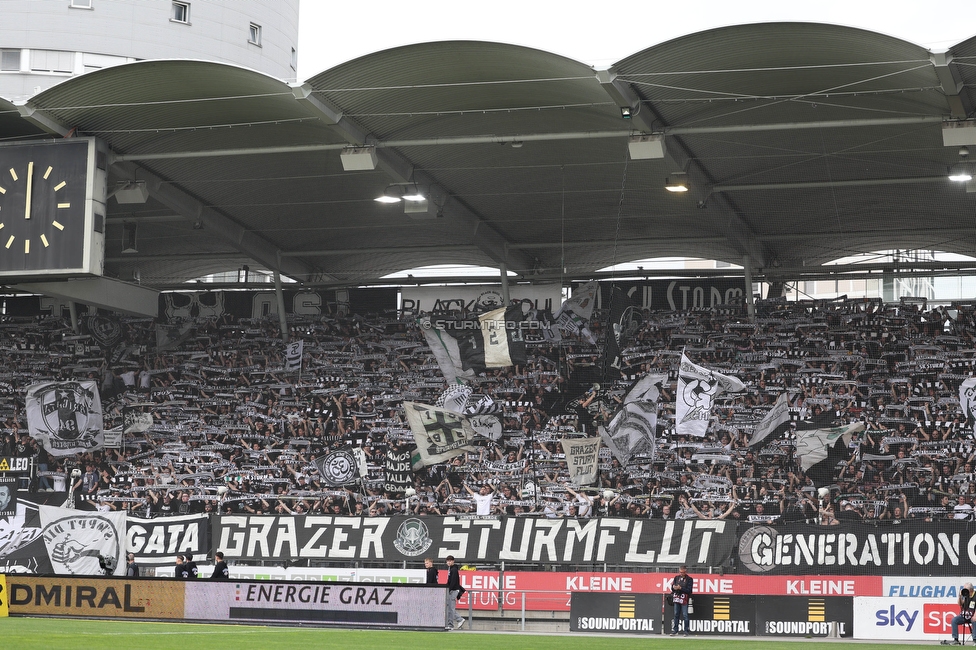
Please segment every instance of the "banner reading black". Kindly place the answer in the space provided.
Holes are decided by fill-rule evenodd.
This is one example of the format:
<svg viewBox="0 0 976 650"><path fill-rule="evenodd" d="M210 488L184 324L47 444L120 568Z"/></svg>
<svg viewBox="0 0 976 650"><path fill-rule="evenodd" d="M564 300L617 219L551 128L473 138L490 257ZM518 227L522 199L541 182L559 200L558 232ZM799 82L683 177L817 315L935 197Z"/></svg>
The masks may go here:
<svg viewBox="0 0 976 650"><path fill-rule="evenodd" d="M317 516L224 516L214 518L213 540L228 560L384 560L395 561L452 555L464 562L485 561L519 563L577 564L594 562L643 566L666 565L721 566L729 559L735 539L734 523L716 520L655 521L614 518L568 519L425 517L370 518Z"/></svg>

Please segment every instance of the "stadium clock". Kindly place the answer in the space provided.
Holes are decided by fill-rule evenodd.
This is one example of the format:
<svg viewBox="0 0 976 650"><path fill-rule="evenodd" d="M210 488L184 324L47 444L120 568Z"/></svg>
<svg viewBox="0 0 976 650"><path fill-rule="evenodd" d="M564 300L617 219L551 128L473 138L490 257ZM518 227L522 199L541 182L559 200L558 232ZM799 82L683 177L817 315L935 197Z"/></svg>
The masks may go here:
<svg viewBox="0 0 976 650"><path fill-rule="evenodd" d="M0 276L19 276L23 277L101 273L103 244L102 232L95 232L93 213L93 198L104 204L104 171L97 174L101 181L101 191L95 192L95 142L91 139L82 138L45 142L19 143L0 146Z"/></svg>

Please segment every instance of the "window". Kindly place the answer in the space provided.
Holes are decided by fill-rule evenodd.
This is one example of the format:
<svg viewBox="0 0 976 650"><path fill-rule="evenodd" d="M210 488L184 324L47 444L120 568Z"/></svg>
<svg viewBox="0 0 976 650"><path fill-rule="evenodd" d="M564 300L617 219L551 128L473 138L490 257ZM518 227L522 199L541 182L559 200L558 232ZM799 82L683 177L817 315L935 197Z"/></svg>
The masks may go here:
<svg viewBox="0 0 976 650"><path fill-rule="evenodd" d="M183 2L173 2L172 7L171 21L180 23L189 24L190 18L190 7L189 3Z"/></svg>
<svg viewBox="0 0 976 650"><path fill-rule="evenodd" d="M296 48L292 47L291 50L291 58L290 60L291 68L297 70L297 52Z"/></svg>
<svg viewBox="0 0 976 650"><path fill-rule="evenodd" d="M30 65L31 71L35 72L72 73L74 69L75 53L71 52L48 50L31 50L30 55Z"/></svg>
<svg viewBox="0 0 976 650"><path fill-rule="evenodd" d="M73 8L92 9L93 7L93 0L71 0L69 7Z"/></svg>
<svg viewBox="0 0 976 650"><path fill-rule="evenodd" d="M261 46L261 26L254 23L250 23L249 28L249 33L248 42L257 45Z"/></svg>
<svg viewBox="0 0 976 650"><path fill-rule="evenodd" d="M11 71L15 72L20 71L21 65L21 50L17 49L5 49L0 51L0 71Z"/></svg>

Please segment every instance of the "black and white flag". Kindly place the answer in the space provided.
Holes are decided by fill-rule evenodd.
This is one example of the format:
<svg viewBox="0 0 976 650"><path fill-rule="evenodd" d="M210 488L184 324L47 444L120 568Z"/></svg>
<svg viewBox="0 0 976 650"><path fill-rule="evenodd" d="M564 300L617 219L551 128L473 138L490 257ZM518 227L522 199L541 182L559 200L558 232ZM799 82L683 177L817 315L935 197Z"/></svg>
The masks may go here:
<svg viewBox="0 0 976 650"><path fill-rule="evenodd" d="M596 302L599 285L595 280L576 288L571 298L564 302L554 316L557 328L564 333L572 335L578 335L594 346L598 341L588 327Z"/></svg>
<svg viewBox="0 0 976 650"><path fill-rule="evenodd" d="M342 449L335 450L324 456L314 459L313 463L326 484L331 487L341 487L353 483L366 476L367 472L366 456L363 450L357 447L350 447Z"/></svg>
<svg viewBox="0 0 976 650"><path fill-rule="evenodd" d="M438 319L426 317L420 319L419 324L445 378L451 383L472 378L490 368L500 368L526 364L527 355L523 327L524 316L520 305L515 305L507 308L500 308L469 319Z"/></svg>
<svg viewBox="0 0 976 650"><path fill-rule="evenodd" d="M769 411L764 418L755 428L752 436L749 442L750 447L757 446L776 431L783 428L782 425L790 423L790 416L788 398L788 394L785 390L777 398L773 406Z"/></svg>
<svg viewBox="0 0 976 650"><path fill-rule="evenodd" d="M680 435L705 436L715 397L723 391L736 392L744 390L744 384L734 376L722 374L691 362L683 352L680 361L675 413L676 433Z"/></svg>
<svg viewBox="0 0 976 650"><path fill-rule="evenodd" d="M26 410L29 435L38 441L52 456L64 456L101 449L104 445L102 407L96 381L86 380L77 382L44 382L28 386L26 397Z"/></svg>
<svg viewBox="0 0 976 650"><path fill-rule="evenodd" d="M862 421L838 427L808 429L802 426L797 428L795 453L798 463L808 477L819 487L832 483L836 474L836 465L850 456L849 446L854 434L865 430L865 425Z"/></svg>
<svg viewBox="0 0 976 650"><path fill-rule="evenodd" d="M653 458L656 451L656 437L658 402L661 387L667 380L667 374L649 374L638 380L624 398L624 405L605 428L600 428L601 438L621 464L626 465L634 454L644 454Z"/></svg>
<svg viewBox="0 0 976 650"><path fill-rule="evenodd" d="M287 343L285 354L285 371L292 372L300 372L302 367L302 362L304 341L300 340Z"/></svg>
<svg viewBox="0 0 976 650"><path fill-rule="evenodd" d="M475 450L470 444L475 433L465 417L447 410L413 402L404 402L403 406L424 467L446 461L465 452Z"/></svg>

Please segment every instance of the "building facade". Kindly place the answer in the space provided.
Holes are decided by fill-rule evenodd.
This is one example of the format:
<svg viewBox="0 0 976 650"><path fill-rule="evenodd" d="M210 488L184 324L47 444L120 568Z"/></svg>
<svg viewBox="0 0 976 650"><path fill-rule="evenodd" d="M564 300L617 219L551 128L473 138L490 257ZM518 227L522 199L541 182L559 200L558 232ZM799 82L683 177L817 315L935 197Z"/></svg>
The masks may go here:
<svg viewBox="0 0 976 650"><path fill-rule="evenodd" d="M138 60L179 58L215 61L247 67L286 81L296 81L299 0L3 0L0 27L0 97L17 102L22 101L71 77Z"/></svg>

